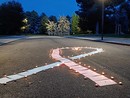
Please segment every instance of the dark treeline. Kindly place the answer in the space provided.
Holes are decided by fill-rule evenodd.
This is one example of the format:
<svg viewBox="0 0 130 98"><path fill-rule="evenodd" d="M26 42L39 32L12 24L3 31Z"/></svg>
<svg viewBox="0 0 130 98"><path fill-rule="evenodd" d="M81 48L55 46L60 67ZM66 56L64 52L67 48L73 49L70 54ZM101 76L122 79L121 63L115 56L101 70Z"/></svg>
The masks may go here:
<svg viewBox="0 0 130 98"><path fill-rule="evenodd" d="M0 5L0 35L7 35L26 34L45 34L47 33L46 24L49 21L47 20L54 21L54 23L57 23L57 17L52 15L53 16L48 17L45 13L43 13L40 15L35 11L30 11L24 12L22 6L19 2L13 1L8 1L10 2L6 2ZM130 0L126 1L127 0L113 0L115 1L109 0L104 0L105 5L104 10L105 15L104 16L104 33L108 34L112 33L113 34L130 34ZM103 0L76 0L77 3L79 7L79 10L75 12L78 16L79 17L77 21L78 21L78 27L80 32L83 33L90 33L90 32L99 34L101 32L102 12L102 5L101 1ZM70 22L73 21L70 16L66 16L66 17ZM74 28L73 24L70 25Z"/></svg>
<svg viewBox="0 0 130 98"><path fill-rule="evenodd" d="M127 0L104 0L105 7L104 8L104 14L105 12L104 19L105 19L104 24L104 33L108 33L123 34L130 34L130 0L126 1ZM93 32L94 33L100 33L101 31L102 12L102 0L76 0L77 3L80 9L77 11L76 12L76 13L79 17L79 26L81 30L82 33L87 33L88 30Z"/></svg>
<svg viewBox="0 0 130 98"><path fill-rule="evenodd" d="M0 34L3 35L18 34L20 33L18 32L21 32L20 28L25 24L21 21L24 19L24 12L22 7L20 3L13 1L12 2L4 3L1 5L0 6Z"/></svg>
<svg viewBox="0 0 130 98"><path fill-rule="evenodd" d="M22 6L19 2L13 1L8 1L10 2L6 2L0 5L0 35L10 35L27 34L46 34L46 30L47 31L45 23L47 23L49 19L51 21L57 22L57 17L52 15L53 16L48 17L45 13L43 13L40 15L39 16L37 12L33 10L34 11L30 11L24 12Z"/></svg>

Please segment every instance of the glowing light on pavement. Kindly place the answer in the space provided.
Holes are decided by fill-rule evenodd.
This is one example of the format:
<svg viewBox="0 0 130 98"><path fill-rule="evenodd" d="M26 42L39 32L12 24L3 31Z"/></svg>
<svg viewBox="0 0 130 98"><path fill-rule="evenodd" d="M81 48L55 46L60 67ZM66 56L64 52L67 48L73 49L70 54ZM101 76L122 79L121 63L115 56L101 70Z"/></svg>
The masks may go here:
<svg viewBox="0 0 130 98"><path fill-rule="evenodd" d="M123 83L121 82L119 82L119 85L123 85Z"/></svg>
<svg viewBox="0 0 130 98"><path fill-rule="evenodd" d="M52 53L52 58L53 58L60 61L70 68L71 69L72 69L76 72L80 73L81 74L85 77L87 77L96 83L95 87L96 85L96 87L99 86L103 86L117 84L116 82L102 75L91 70L76 63L68 59L61 57L59 53L59 49L54 49ZM97 50L89 53L78 55L79 56L70 57L72 60L81 58L86 56L93 55L104 51L101 49L89 47L89 49L95 49ZM96 70L95 68L94 70Z"/></svg>
<svg viewBox="0 0 130 98"><path fill-rule="evenodd" d="M85 47L77 47L79 48L74 47L74 49L79 50L83 48L86 49L94 49L94 51L87 53L81 54L77 56L70 57L69 59L60 56L60 53L62 53L61 49L72 49L72 47L64 47L66 48L62 48L52 49L51 52L51 57L56 60L59 61L48 65L47 64L46 62L45 65L47 66L42 66L40 67L36 66L35 68L19 73L14 75L10 75L2 78L0 78L0 84L5 84L11 81L15 81L15 80L30 76L30 75L37 74L39 72L53 68L57 66L61 66L59 65L64 64L70 68L68 69L73 69L74 71L79 73L83 75L86 78L84 79L88 78L95 82L97 84L94 86L103 86L117 84L116 82L111 79L110 79L106 77L102 75L104 74L101 74L97 73L92 70L88 69L89 68L91 67L89 65L87 69L86 67L79 65L83 63L79 62L79 64L78 64L71 60L75 60L83 58L87 56L93 55L99 53L103 52L103 49L99 48ZM122 82L119 82L119 84L122 84ZM85 63L84 65L86 65Z"/></svg>
<svg viewBox="0 0 130 98"><path fill-rule="evenodd" d="M80 51L82 49L79 47L75 47L71 49L75 51Z"/></svg>

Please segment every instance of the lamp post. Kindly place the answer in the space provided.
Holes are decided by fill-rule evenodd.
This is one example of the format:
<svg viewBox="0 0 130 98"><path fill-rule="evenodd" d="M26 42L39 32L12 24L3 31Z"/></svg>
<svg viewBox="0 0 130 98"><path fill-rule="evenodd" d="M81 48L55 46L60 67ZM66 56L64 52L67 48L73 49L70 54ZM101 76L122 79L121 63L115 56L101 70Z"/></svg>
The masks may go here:
<svg viewBox="0 0 130 98"><path fill-rule="evenodd" d="M101 40L103 40L104 28L104 0L102 0L102 22L101 35Z"/></svg>

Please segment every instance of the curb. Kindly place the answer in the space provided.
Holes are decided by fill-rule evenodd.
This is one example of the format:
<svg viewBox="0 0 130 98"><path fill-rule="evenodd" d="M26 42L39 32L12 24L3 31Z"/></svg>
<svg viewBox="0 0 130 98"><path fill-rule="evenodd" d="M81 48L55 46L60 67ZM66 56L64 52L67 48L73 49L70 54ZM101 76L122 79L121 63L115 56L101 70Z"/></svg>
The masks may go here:
<svg viewBox="0 0 130 98"><path fill-rule="evenodd" d="M82 40L87 40L97 42L101 42L105 43L116 44L121 45L130 46L130 44L123 43L117 42L108 41L100 40L87 39L83 38L70 37L66 37L66 38L70 38Z"/></svg>
<svg viewBox="0 0 130 98"><path fill-rule="evenodd" d="M16 39L6 42L0 43L0 46L6 45L13 42L24 39L27 39L25 38L18 38L20 39Z"/></svg>
<svg viewBox="0 0 130 98"><path fill-rule="evenodd" d="M18 40L20 40L22 39L17 39L17 40L13 40L8 42L2 43L1 42L0 46L6 45L12 42L14 42Z"/></svg>

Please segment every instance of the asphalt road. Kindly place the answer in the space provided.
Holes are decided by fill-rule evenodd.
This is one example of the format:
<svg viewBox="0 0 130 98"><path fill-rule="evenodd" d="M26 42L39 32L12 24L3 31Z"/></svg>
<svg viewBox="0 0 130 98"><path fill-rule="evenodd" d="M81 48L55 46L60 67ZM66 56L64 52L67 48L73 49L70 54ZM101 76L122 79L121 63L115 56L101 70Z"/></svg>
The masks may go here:
<svg viewBox="0 0 130 98"><path fill-rule="evenodd" d="M95 87L95 83L92 80L88 79L84 79L83 75L82 75L71 70L66 66L64 65L40 72L38 74L29 76L29 77L10 82L5 85L0 84L0 98L130 98L130 46L119 45L106 43L96 42L89 41L85 40L70 39L59 37L42 37L40 38L36 37L38 38L33 38L20 40L1 46L0 47L0 77L3 77L5 75L10 75L24 71L28 70L29 69L35 68L35 66L43 66L46 64L44 63L50 64L56 62L56 61L49 57L50 50L52 49L64 47L84 47L89 46L87 47L103 48L105 52L98 54L97 54L83 58L84 59L77 60L77 62L82 62L82 64L86 64L86 68L90 64L92 71L95 67L97 73L101 73L102 71L106 73L105 76L109 77L113 76L114 77L114 81L118 82L117 83L121 81L124 85L119 85L119 84L107 86L99 87ZM71 51L63 51L63 54L65 57L74 55L78 55L84 52L89 52L89 50L73 51L69 50Z"/></svg>

